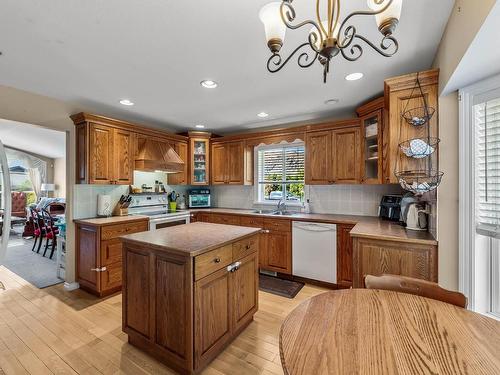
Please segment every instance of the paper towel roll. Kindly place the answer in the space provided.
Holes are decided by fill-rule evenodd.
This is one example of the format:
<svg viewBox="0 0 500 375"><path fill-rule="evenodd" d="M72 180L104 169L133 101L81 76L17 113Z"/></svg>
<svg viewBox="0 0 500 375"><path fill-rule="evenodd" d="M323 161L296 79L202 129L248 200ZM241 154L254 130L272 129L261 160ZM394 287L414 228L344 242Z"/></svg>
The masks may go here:
<svg viewBox="0 0 500 375"><path fill-rule="evenodd" d="M97 199L97 212L98 216L104 216L108 217L111 216L112 209L111 206L111 197L110 195L98 194Z"/></svg>

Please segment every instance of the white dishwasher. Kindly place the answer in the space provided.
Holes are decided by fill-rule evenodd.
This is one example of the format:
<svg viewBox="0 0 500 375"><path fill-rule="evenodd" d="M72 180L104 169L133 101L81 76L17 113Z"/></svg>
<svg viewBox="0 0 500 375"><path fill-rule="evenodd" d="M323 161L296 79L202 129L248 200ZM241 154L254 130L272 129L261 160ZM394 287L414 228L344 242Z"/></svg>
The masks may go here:
<svg viewBox="0 0 500 375"><path fill-rule="evenodd" d="M293 275L331 283L337 283L336 270L337 266L336 254L337 240L336 224L306 222L293 221L292 226L292 263Z"/></svg>

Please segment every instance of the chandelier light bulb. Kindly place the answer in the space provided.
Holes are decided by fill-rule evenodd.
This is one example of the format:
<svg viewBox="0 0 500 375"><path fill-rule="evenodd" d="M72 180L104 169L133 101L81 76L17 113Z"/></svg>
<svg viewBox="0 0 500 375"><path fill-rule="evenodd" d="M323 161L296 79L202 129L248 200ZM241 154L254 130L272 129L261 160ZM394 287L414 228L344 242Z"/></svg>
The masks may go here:
<svg viewBox="0 0 500 375"><path fill-rule="evenodd" d="M284 41L286 30L286 26L282 20L280 10L281 2L271 2L262 7L259 13L259 17L264 25L265 33L267 42L269 47L273 53L279 52Z"/></svg>

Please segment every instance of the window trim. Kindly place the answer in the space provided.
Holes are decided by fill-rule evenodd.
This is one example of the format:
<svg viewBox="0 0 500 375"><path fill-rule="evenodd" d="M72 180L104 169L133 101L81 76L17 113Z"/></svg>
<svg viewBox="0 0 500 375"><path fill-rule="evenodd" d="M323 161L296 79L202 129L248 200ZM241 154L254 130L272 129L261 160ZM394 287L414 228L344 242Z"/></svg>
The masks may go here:
<svg viewBox="0 0 500 375"><path fill-rule="evenodd" d="M475 280L475 231L475 201L474 197L475 189L475 171L475 130L473 116L474 98L500 88L500 74L478 82L459 90L459 172L459 290L468 297L470 310L476 310ZM499 319L495 314L486 313L488 316ZM491 300L491 290L483 291L489 294L488 298Z"/></svg>
<svg viewBox="0 0 500 375"><path fill-rule="evenodd" d="M262 144L254 147L254 197L253 205L257 205L276 206L278 202L262 201L259 200L259 192L260 188L258 170L259 170L258 159L258 152L262 150L279 148L286 147L294 147L303 146L305 149L305 142L297 140L293 142L284 142L273 144ZM286 206L291 207L303 207L303 202L286 201ZM306 193L305 177L304 180L304 197Z"/></svg>

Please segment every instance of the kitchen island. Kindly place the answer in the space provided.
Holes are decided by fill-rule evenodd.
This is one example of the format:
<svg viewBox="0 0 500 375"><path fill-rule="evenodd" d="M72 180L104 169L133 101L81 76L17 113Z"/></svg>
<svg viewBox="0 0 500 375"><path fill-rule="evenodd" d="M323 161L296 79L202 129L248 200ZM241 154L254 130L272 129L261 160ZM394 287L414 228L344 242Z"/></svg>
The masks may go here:
<svg viewBox="0 0 500 375"><path fill-rule="evenodd" d="M198 222L159 230L122 236L123 250L123 331L128 334L128 341L181 373L190 374L198 373L209 363L251 322L258 307L258 256L260 228L255 228Z"/></svg>

